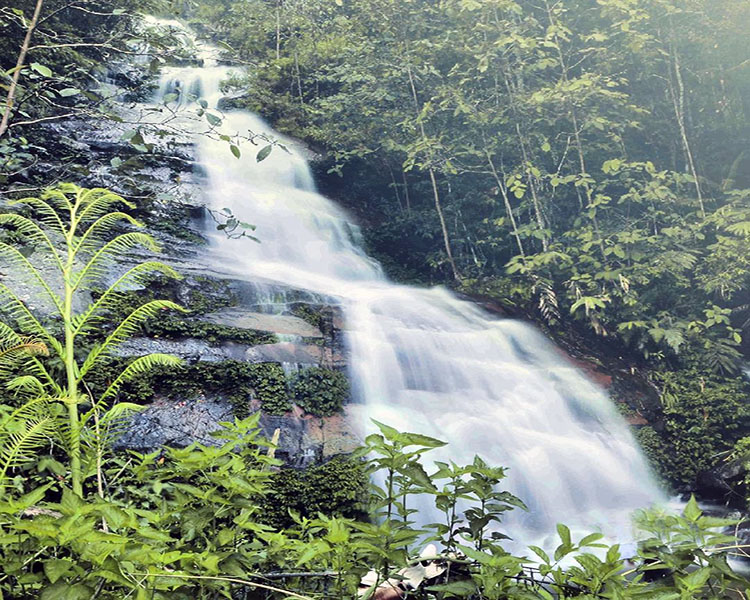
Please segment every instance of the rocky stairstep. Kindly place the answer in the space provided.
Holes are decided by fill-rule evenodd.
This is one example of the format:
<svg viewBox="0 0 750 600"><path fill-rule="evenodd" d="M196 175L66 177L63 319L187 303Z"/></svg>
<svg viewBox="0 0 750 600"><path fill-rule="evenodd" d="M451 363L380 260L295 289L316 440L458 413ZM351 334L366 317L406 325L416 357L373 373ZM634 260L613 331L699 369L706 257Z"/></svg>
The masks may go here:
<svg viewBox="0 0 750 600"><path fill-rule="evenodd" d="M294 335L303 338L323 338L323 333L316 327L300 318L294 316L270 314L249 311L236 308L231 308L201 316L201 320L214 324L238 328L256 330L274 333L282 335Z"/></svg>
<svg viewBox="0 0 750 600"><path fill-rule="evenodd" d="M202 340L190 338L178 340L159 338L138 337L127 340L117 348L116 355L123 357L141 356L152 353L160 353L171 354L190 361L220 362L230 360L258 363L271 362L293 364L304 366L317 366L340 367L345 366L345 358L341 353L313 344L286 342L253 346L231 342L226 342L216 347Z"/></svg>

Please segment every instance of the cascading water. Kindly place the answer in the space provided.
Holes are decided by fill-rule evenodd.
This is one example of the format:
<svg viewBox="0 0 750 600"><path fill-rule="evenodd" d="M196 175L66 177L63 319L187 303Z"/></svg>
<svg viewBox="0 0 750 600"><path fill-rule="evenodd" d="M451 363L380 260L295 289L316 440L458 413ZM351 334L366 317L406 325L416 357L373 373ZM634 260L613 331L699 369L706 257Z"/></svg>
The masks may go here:
<svg viewBox="0 0 750 600"><path fill-rule="evenodd" d="M215 232L206 258L212 265L251 281L266 281L339 298L345 312L351 357L351 376L357 398L364 404L366 416L405 430L426 434L450 442L439 458L467 464L478 453L489 463L509 467L508 487L529 505L529 513L517 512L505 526L516 537L528 542L550 532L558 521L620 535L631 510L664 500L626 425L604 393L584 377L534 328L516 321L492 319L471 303L461 301L444 289L421 289L393 284L385 279L379 266L364 253L358 242L358 231L344 212L316 192L307 165L294 141L284 139L253 114L236 110L223 116L222 130L229 135L262 134L282 141L288 152L277 146L263 162L256 162L257 147L244 142L240 159L233 157L225 141L197 135L198 160L206 178L206 202L215 209L229 208L238 218L255 223L261 243L231 240ZM190 93L200 96L213 109L220 98L219 84L229 69L213 65L170 69L163 74L160 96L184 107L191 103Z"/></svg>

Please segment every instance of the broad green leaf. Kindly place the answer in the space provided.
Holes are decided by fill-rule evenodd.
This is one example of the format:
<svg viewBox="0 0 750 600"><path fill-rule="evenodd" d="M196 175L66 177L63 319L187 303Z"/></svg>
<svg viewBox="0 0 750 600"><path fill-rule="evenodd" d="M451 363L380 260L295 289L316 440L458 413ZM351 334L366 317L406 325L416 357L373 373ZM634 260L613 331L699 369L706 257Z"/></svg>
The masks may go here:
<svg viewBox="0 0 750 600"><path fill-rule="evenodd" d="M429 489L436 489L430 478L421 465L415 462L410 462L397 469L401 474L405 475L418 484Z"/></svg>
<svg viewBox="0 0 750 600"><path fill-rule="evenodd" d="M43 568L45 575L50 582L54 584L61 577L67 575L73 568L72 560L52 558L43 562Z"/></svg>
<svg viewBox="0 0 750 600"><path fill-rule="evenodd" d="M94 593L93 589L83 584L76 584L70 585L61 581L58 581L52 585L44 588L40 596L40 600L90 600Z"/></svg>
<svg viewBox="0 0 750 600"><path fill-rule="evenodd" d="M266 159L270 154L273 148L273 144L268 144L259 151L256 156L256 162L260 162Z"/></svg>
<svg viewBox="0 0 750 600"><path fill-rule="evenodd" d="M569 528L565 524L558 523L556 527L559 536L561 540L564 545L569 546L572 544L571 539L571 533Z"/></svg>
<svg viewBox="0 0 750 600"><path fill-rule="evenodd" d="M399 441L407 446L412 445L422 446L430 448L436 448L445 446L447 443L432 437L414 433L399 433Z"/></svg>
<svg viewBox="0 0 750 600"><path fill-rule="evenodd" d="M707 582L711 575L711 567L704 567L690 573L686 576L677 579L680 585L691 591L697 591L703 588L703 587Z"/></svg>
<svg viewBox="0 0 750 600"><path fill-rule="evenodd" d="M695 522L702 516L702 512L698 505L697 500L693 494L683 510L684 517L691 521Z"/></svg>
<svg viewBox="0 0 750 600"><path fill-rule="evenodd" d="M463 597L467 597L476 593L477 589L476 585L469 581L455 581L445 584L439 584L427 587L426 590L429 591L440 592L444 594L449 594L452 596Z"/></svg>
<svg viewBox="0 0 750 600"><path fill-rule="evenodd" d="M41 75L45 77L52 77L52 71L47 67L39 63L34 62L30 64L30 68Z"/></svg>

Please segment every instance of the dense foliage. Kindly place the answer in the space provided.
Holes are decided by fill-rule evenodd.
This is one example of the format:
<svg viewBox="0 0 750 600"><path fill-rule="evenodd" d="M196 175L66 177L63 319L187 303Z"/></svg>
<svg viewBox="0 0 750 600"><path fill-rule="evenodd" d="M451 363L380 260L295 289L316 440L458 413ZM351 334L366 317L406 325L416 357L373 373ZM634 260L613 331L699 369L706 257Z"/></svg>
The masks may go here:
<svg viewBox="0 0 750 600"><path fill-rule="evenodd" d="M140 223L118 208L129 203L112 192L66 184L16 203L20 211L0 215L0 224L16 233L15 241L0 243L5 262L32 281L49 303L48 312L36 317L7 284L1 283L3 320L0 347L0 383L15 396L0 408L0 557L3 567L0 591L7 598L179 598L262 597L356 597L361 578L370 569L376 576L366 595L411 565L414 546L426 539L439 541L449 553L435 558L448 566L417 584L428 597L510 599L585 596L591 598L717 598L746 584L727 564L727 552L735 547L734 538L716 531L735 522L703 516L693 499L680 517L645 513L639 519L645 534L635 568L627 569L618 546L607 547L598 533L574 542L568 527L558 525L559 543L552 556L540 547L531 547L529 556L514 556L503 549L502 521L509 510L526 510L521 500L497 487L506 474L476 458L470 466L435 461L436 471L429 475L421 461L424 453L445 446L443 442L376 423L378 430L352 458L335 460L298 477L288 470L278 472L273 443L261 439L257 428L260 414L226 423L213 444L159 450L149 455L112 456L109 446L124 415L141 407L118 401L118 390L157 367L175 368L179 361L163 354L140 357L101 382L93 374L112 367L107 357L158 310L185 310L167 300L147 299L98 335L98 325L119 312L128 286L144 284L154 273L177 276L169 267L151 260L127 268L106 287L115 255L140 244L155 250L153 239L138 230ZM347 392L343 384L322 369L302 372L293 385L298 397L326 412ZM412 519L415 494L432 499L443 520L420 529ZM49 260L50 270L28 261L28 242ZM364 478L368 473L383 483L364 495ZM652 569L665 575L655 581L645 576ZM88 304L79 302L92 289L98 290ZM331 481L343 487L331 492Z"/></svg>

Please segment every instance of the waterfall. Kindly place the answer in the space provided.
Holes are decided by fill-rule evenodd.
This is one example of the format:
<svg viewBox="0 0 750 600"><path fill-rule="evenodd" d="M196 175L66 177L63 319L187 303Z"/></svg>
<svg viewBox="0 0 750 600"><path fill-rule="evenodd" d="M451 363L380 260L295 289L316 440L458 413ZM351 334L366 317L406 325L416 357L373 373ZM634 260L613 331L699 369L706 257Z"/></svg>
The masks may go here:
<svg viewBox="0 0 750 600"><path fill-rule="evenodd" d="M584 376L534 328L521 322L495 318L441 288L427 289L398 285L387 280L378 264L366 255L360 243L358 228L341 208L316 192L302 147L272 130L260 117L241 110L223 114L222 132L231 135L261 134L280 141L265 160L258 162L255 155L265 143L241 143L241 158L233 157L226 141L205 135L196 136L198 162L205 177L205 201L214 210L228 209L239 218L255 224L260 243L230 239L214 230L206 258L214 266L247 280L279 284L337 298L344 310L352 380L356 398L363 406L363 428L371 417L395 427L436 437L450 443L436 458L466 464L478 454L490 464L508 467L507 487L527 503L530 512L515 511L503 528L524 541L542 538L560 522L622 535L631 510L664 500L628 428L605 393ZM178 94L174 102L188 108L193 100L184 94L197 94L213 109L221 96L219 84L230 69L210 64L203 67L170 68L164 72L159 94ZM436 519L424 506L424 521Z"/></svg>

